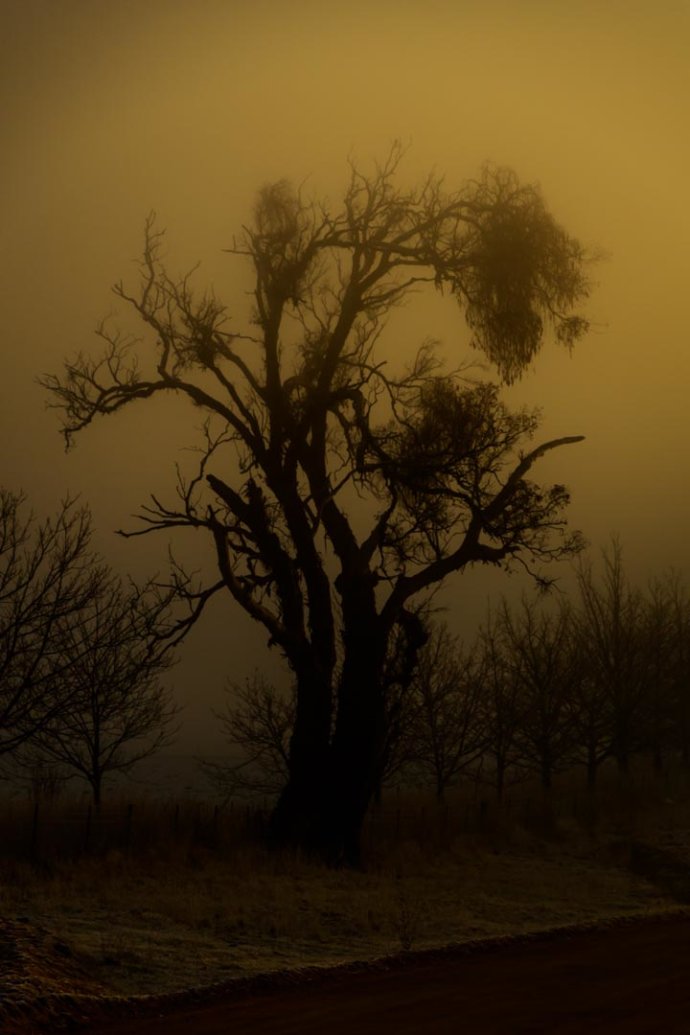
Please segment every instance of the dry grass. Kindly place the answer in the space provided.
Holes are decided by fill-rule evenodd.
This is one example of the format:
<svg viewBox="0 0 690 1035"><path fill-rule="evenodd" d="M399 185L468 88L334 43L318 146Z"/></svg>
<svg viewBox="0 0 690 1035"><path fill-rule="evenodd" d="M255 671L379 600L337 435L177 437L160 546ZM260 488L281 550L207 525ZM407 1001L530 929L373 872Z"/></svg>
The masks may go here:
<svg viewBox="0 0 690 1035"><path fill-rule="evenodd" d="M566 817L529 822L502 814L483 818L480 830L451 831L446 814L419 812L416 832L400 818L400 802L394 802L390 814L369 830L369 864L366 872L331 871L295 855L269 854L248 837L213 848L189 840L169 841L134 853L112 850L100 855L29 862L19 859L0 861L0 917L27 917L67 947L73 959L100 983L121 994L160 992L208 984L268 970L369 958L405 949L527 931L624 914L647 913L673 907L678 898L654 874L631 865L642 829L648 841L672 843L679 852L690 844L687 808L682 805L636 813L634 829L609 821L593 831ZM418 807L409 803L405 818Z"/></svg>

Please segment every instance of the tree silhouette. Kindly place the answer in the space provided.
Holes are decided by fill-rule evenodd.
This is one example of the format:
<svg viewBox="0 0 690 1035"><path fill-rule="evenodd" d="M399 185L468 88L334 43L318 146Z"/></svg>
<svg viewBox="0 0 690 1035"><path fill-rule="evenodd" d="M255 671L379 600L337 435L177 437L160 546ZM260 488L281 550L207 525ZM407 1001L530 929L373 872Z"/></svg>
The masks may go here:
<svg viewBox="0 0 690 1035"><path fill-rule="evenodd" d="M66 706L58 710L51 722L44 724L31 740L26 762L33 767L39 761L56 763L62 773L80 776L89 783L96 809L101 807L104 778L115 772L129 772L134 765L172 742L174 731L173 721L177 711L170 689L160 682L160 676L174 663L172 649L178 641L183 624L171 606L176 595L168 589L163 591L152 581L144 585L127 584L106 568L104 577L79 612L79 621L65 621L60 631L59 650L64 662L55 679L55 690Z"/></svg>
<svg viewBox="0 0 690 1035"><path fill-rule="evenodd" d="M0 488L0 755L12 752L48 726L71 701L64 687L63 677L78 657L66 655L62 647L65 626L80 627L85 610L98 592L106 576L106 569L91 550L91 523L88 511L69 498L61 503L54 516L39 521L28 510L24 495Z"/></svg>
<svg viewBox="0 0 690 1035"><path fill-rule="evenodd" d="M671 573L666 579L671 645L671 651L668 659L672 681L672 708L673 722L682 763L686 768L690 766L690 597L687 589L676 573Z"/></svg>
<svg viewBox="0 0 690 1035"><path fill-rule="evenodd" d="M479 632L477 648L482 689L480 719L485 739L485 758L489 760L492 778L498 801L503 801L506 788L516 770L525 768L524 748L520 736L525 710L522 684L511 661L510 649L501 627L500 616L490 611Z"/></svg>
<svg viewBox="0 0 690 1035"><path fill-rule="evenodd" d="M627 775L631 754L640 746L639 716L648 680L648 658L645 640L645 612L643 595L629 585L623 566L622 548L618 539L613 536L609 547L602 551L602 572L597 580L591 564L580 564L577 573L579 605L575 615L579 628L580 642L585 645L593 684L605 702L610 720L609 753L615 757L619 771Z"/></svg>
<svg viewBox="0 0 690 1035"><path fill-rule="evenodd" d="M280 692L258 672L256 672L241 685L229 683L227 687L228 700L224 709L216 714L233 757L230 761L216 762L202 761L202 769L215 786L228 797L234 794L277 794L286 783L289 772L289 745L295 711L293 695Z"/></svg>
<svg viewBox="0 0 690 1035"><path fill-rule="evenodd" d="M564 528L565 487L541 488L529 479L531 468L546 452L579 438L562 438L527 447L539 424L535 412L508 410L497 385L470 378L467 368L443 372L432 343L424 342L407 369L385 360L380 339L389 313L424 285L455 297L471 330L471 343L493 362L506 383L518 377L536 355L548 327L569 347L588 327L572 308L588 294L585 252L550 216L536 187L520 185L512 171L489 169L454 193L435 175L409 191L395 186L402 153L397 145L371 176L354 166L340 207L305 199L285 182L261 189L251 223L228 251L251 265L255 279L249 324L234 330L224 305L212 294L195 295L190 277L171 279L160 262L162 233L147 221L140 287L133 293L118 283L114 292L131 306L147 332L141 341L101 327L106 352L95 360L83 354L66 364L65 374L41 379L64 414L67 442L98 415L110 415L131 402L165 394L183 395L206 417L199 470L178 480L176 503L150 498L138 534L183 526L206 532L214 544L220 578L212 590L226 589L249 616L262 624L291 667L297 692L287 780L272 816L271 831L278 843L295 843L334 862L358 863L361 825L380 778L387 717L383 672L392 635L402 635L410 664L427 636L415 611L425 594L472 563L506 565L562 557L580 545Z"/></svg>
<svg viewBox="0 0 690 1035"><path fill-rule="evenodd" d="M452 636L446 624L436 626L420 654L413 685L416 706L414 730L415 736L413 757L418 771L433 785L437 801L442 802L448 789L461 774L480 761L486 746L486 735L482 725L481 699L484 688L476 651L465 650L457 638Z"/></svg>
<svg viewBox="0 0 690 1035"><path fill-rule="evenodd" d="M523 597L519 607L512 610L504 599L497 613L497 624L504 642L512 679L517 682L521 704L521 716L518 734L526 766L537 771L544 791L551 790L554 775L567 766L572 754L572 738L571 719L568 707L579 672L573 648L571 608L562 601L550 610L541 609L535 600Z"/></svg>

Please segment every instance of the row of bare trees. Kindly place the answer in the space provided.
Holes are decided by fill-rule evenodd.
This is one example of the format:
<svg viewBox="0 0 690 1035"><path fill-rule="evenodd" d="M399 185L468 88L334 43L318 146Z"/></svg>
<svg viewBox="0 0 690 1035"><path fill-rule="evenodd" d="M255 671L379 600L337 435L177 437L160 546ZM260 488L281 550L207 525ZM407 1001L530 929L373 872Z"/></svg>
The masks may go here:
<svg viewBox="0 0 690 1035"><path fill-rule="evenodd" d="M388 742L379 766L381 784L396 778L432 787L439 801L458 780L469 775L492 783L500 799L509 784L532 773L548 792L557 774L578 764L585 768L589 788L595 787L599 768L609 758L626 774L633 756L645 754L658 772L671 753L690 765L690 596L677 575L669 574L642 591L631 586L626 576L619 544L615 540L604 554L599 572L586 562L579 565L575 598L524 598L516 608L503 601L488 616L473 645L467 647L443 624L434 625L411 682L390 692ZM232 765L211 766L210 774L230 791L277 792L285 778L294 710L292 702L256 675L240 688L232 688L229 705L221 719L237 758Z"/></svg>
<svg viewBox="0 0 690 1035"><path fill-rule="evenodd" d="M188 624L175 610L175 587L162 587L152 580L140 585L122 580L92 549L92 523L88 509L67 498L52 517L40 521L29 512L25 496L0 488L0 757L5 771L50 771L65 779L78 775L89 783L96 806L100 805L104 778L112 772L129 770L134 764L168 742L174 731L175 708L170 689L160 679L173 662L173 649Z"/></svg>

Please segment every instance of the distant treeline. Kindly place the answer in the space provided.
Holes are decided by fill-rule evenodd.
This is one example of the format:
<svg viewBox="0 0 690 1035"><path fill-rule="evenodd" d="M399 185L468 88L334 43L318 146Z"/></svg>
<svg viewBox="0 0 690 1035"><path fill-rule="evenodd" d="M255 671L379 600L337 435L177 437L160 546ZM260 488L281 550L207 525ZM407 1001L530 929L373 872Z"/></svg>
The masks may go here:
<svg viewBox="0 0 690 1035"><path fill-rule="evenodd" d="M405 663L405 645L392 638L382 676L385 700L382 728L378 730L377 791L393 783L432 789L439 802L462 779L493 787L500 802L508 785L535 774L547 792L560 772L581 765L589 788L595 787L601 765L611 758L624 776L634 757L646 756L657 773L671 756L690 768L690 597L680 574L668 573L641 589L629 584L619 543L614 539L597 566L583 560L576 569L576 589L570 598L559 592L524 597L516 607L503 600L488 614L474 642L467 644L423 606L412 615L427 637L413 667ZM162 586L151 580L140 586L122 580L92 551L90 513L66 499L53 517L38 522L27 509L23 496L0 489L0 764L21 775L39 797L51 797L62 782L76 775L89 783L95 808L100 808L104 778L127 771L173 739L176 710L170 690L160 679L173 661L173 649L197 617L199 598L187 584ZM204 771L224 795L276 796L287 783L295 698L271 686L258 673L240 686L229 686L228 707L218 718L228 738L228 761L203 764Z"/></svg>
<svg viewBox="0 0 690 1035"><path fill-rule="evenodd" d="M503 600L488 616L473 643L464 645L446 624L429 623L430 634L414 676L407 684L391 680L387 701L387 721L380 767L380 786L395 782L432 788L439 801L460 779L469 777L494 788L499 801L508 785L535 774L547 792L558 773L582 765L588 787L595 788L601 764L612 758L624 777L634 757L646 756L657 773L672 755L690 767L690 597L679 574L669 573L643 589L633 587L625 575L621 547L615 539L603 555L599 570L585 560L578 565L576 591L570 600L558 591L525 598L515 607ZM256 674L242 686L230 688L228 706L221 718L232 750L243 752L242 762L231 766L207 765L207 772L228 793L276 793L285 782L295 702Z"/></svg>

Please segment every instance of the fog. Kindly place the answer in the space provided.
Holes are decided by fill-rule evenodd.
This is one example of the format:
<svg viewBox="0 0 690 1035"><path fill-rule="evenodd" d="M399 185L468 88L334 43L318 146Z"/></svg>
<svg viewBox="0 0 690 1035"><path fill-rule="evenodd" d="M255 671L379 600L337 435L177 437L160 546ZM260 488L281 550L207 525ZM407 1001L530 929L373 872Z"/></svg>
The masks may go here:
<svg viewBox="0 0 690 1035"><path fill-rule="evenodd" d="M346 181L349 156L364 164L384 156L395 137L410 145L399 179L413 183L434 167L454 188L488 160L513 167L523 181L538 181L551 210L570 233L603 252L588 310L593 329L571 354L549 341L529 373L506 393L509 402L543 407L543 437L584 434L585 443L552 453L535 471L540 479L564 481L573 492L569 524L582 530L596 554L614 531L621 537L630 576L641 583L669 566L690 569L690 494L688 490L690 357L685 313L690 242L688 109L690 8L679 2L542 3L422 2L328 3L228 0L130 2L27 0L3 5L0 75L2 352L0 485L25 490L39 514L51 510L66 492L81 493L94 510L98 547L122 572L164 571L167 545L160 536L128 541L114 536L151 492L170 496L180 451L193 443L199 415L180 404L146 402L100 422L79 435L74 449L66 455L54 413L34 380L39 373L58 371L65 356L99 347L92 330L103 316L120 314L109 286L120 277L135 282L144 218L154 208L167 231L166 256L170 271L184 271L200 259L199 284L210 284L242 317L248 278L239 260L223 252L249 216L255 191L264 183L284 176L334 200ZM186 643L173 682L186 711L181 744L194 751L217 747L209 707L219 707L225 677L241 679L257 665L277 675L280 658L265 659L265 634L228 603L217 603ZM386 342L390 357L431 335L440 338L451 362L465 356L469 335L454 305L439 298L420 298L392 323ZM484 570L454 579L443 596L452 623L471 634L491 595L516 591L516 581ZM208 543L188 540L178 550L201 567L209 563Z"/></svg>

